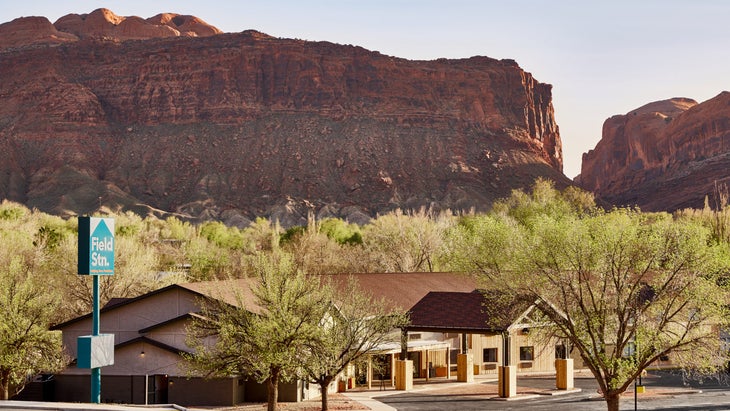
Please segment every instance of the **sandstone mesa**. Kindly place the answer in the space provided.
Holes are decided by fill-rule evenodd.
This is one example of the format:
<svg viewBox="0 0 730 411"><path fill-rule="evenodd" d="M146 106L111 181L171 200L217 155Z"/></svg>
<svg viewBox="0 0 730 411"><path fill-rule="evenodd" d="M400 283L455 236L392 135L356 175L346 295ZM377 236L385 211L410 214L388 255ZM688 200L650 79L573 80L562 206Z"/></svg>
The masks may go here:
<svg viewBox="0 0 730 411"><path fill-rule="evenodd" d="M612 204L623 205L637 205L644 211L672 211L684 208L703 208L705 196L713 197L715 186L730 183L730 92L724 91L715 97L702 103L686 98L677 98L651 103L624 114L611 117L604 122L602 138L593 150L583 155L582 172L577 180L579 184Z"/></svg>
<svg viewBox="0 0 730 411"><path fill-rule="evenodd" d="M72 215L95 212L100 206L143 213L172 213L194 219L217 219L240 225L260 215L279 220L285 225L301 224L310 211L321 217L337 216L358 222L395 208L418 209L483 210L515 188L526 188L539 176L555 180L560 188L571 183L562 173L562 150L558 126L555 122L550 85L541 83L511 60L476 57L454 60L410 61L347 45L276 38L254 31L223 33L195 17L164 13L148 19L117 16L109 10L100 9L86 15L70 14L51 24L42 18L28 17L0 25L0 77L0 147L10 160L0 165L0 196L53 214Z"/></svg>

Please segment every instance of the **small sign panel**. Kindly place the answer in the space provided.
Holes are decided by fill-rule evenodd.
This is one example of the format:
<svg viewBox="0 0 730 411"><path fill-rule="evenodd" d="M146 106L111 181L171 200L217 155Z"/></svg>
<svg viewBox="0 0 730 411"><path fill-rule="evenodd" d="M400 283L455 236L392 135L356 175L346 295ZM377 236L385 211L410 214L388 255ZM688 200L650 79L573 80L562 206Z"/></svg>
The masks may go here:
<svg viewBox="0 0 730 411"><path fill-rule="evenodd" d="M93 335L81 336L77 338L77 368L88 369L98 368L114 364L114 334L101 334L99 335Z"/></svg>
<svg viewBox="0 0 730 411"><path fill-rule="evenodd" d="M110 218L86 217L79 217L78 263L78 274L83 275L114 275L114 219Z"/></svg>

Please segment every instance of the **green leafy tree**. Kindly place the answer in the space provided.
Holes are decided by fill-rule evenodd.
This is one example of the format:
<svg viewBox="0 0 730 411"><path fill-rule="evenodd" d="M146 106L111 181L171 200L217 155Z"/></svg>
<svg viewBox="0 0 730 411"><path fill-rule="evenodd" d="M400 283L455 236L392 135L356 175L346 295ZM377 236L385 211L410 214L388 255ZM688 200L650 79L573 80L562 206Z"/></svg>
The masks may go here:
<svg viewBox="0 0 730 411"><path fill-rule="evenodd" d="M0 265L0 331L0 400L7 400L11 395L21 390L29 379L41 372L57 372L65 366L60 332L48 330L60 300L60 296L47 288L41 278L28 271L27 266L20 256L12 257L8 265Z"/></svg>
<svg viewBox="0 0 730 411"><path fill-rule="evenodd" d="M363 272L361 263L362 247L356 243L350 242L353 238L357 238L358 232L341 220L331 219L320 221L315 221L314 217L310 215L307 227L294 227L282 235L282 248L293 256L296 266L311 275ZM329 231L325 233L325 226Z"/></svg>
<svg viewBox="0 0 730 411"><path fill-rule="evenodd" d="M452 223L452 219L445 214L436 215L424 209L408 215L399 210L379 217L363 228L363 244L369 255L374 262L376 270L386 272L404 272L435 271L439 268L437 262L444 251L443 242L445 233Z"/></svg>
<svg viewBox="0 0 730 411"><path fill-rule="evenodd" d="M646 367L661 356L670 354L683 367L709 373L727 363L727 352L721 345L717 329L728 327L727 294L717 277L724 270L716 263L722 247L713 241L709 230L691 221L675 220L668 214L648 214L622 209L604 213L582 214L573 209L544 203L539 205L521 204L522 210L533 209L530 213L518 213L519 221L508 213L475 218L459 226L458 241L462 241L463 251L459 260L462 269L481 272L494 286L528 296L535 301L551 325L545 330L554 336L565 338L579 351L585 365L593 374L610 410L618 410L620 396ZM562 202L559 193L551 193L555 201Z"/></svg>
<svg viewBox="0 0 730 411"><path fill-rule="evenodd" d="M332 293L331 299L334 303L326 316L327 320L321 326L316 339L310 340L307 345L307 356L304 367L307 376L311 382L319 385L321 390L322 411L328 410L328 387L340 373L344 371L348 365L353 364L382 348L383 343L400 341L400 332L393 331L407 322L407 316L403 313L388 310L383 302L374 300L359 289L357 282L347 277L349 281L339 281L343 286L337 287L337 280L323 287Z"/></svg>
<svg viewBox="0 0 730 411"><path fill-rule="evenodd" d="M318 281L313 281L294 268L291 258L284 254L274 255L259 255L256 267L255 284L251 286L253 301L245 297L246 290L232 289L235 304L226 303L223 298L210 300L205 304L202 312L205 320L195 321L189 331L191 337L189 343L197 353L189 359L191 368L209 375L249 375L266 384L268 393L268 411L277 410L279 382L289 380L299 375L305 349L317 338L321 320L328 307L327 295L322 291ZM216 340L213 345L205 344L211 337Z"/></svg>
<svg viewBox="0 0 730 411"><path fill-rule="evenodd" d="M494 214L501 214L509 216L524 226L530 226L533 218L541 218L546 215L557 219L571 215L584 215L589 214L597 210L592 194L571 186L562 192L555 189L553 181L538 178L533 185L530 194L520 190L513 190L510 197L495 202L493 208Z"/></svg>
<svg viewBox="0 0 730 411"><path fill-rule="evenodd" d="M220 222L205 222L200 228L200 235L219 246L228 249L244 249L244 237L241 231L234 227L228 227Z"/></svg>
<svg viewBox="0 0 730 411"><path fill-rule="evenodd" d="M337 218L329 218L322 220L319 224L319 231L324 234L329 238L335 241L339 244L355 245L362 244L362 234L359 226L355 224L349 223Z"/></svg>
<svg viewBox="0 0 730 411"><path fill-rule="evenodd" d="M278 222L272 224L270 220L259 217L248 227L243 230L244 244L246 251L253 253L262 251L267 252L275 251L279 249L280 236L283 231Z"/></svg>
<svg viewBox="0 0 730 411"><path fill-rule="evenodd" d="M23 205L6 200L3 200L0 204L0 220L15 221L19 220L29 214L29 210Z"/></svg>

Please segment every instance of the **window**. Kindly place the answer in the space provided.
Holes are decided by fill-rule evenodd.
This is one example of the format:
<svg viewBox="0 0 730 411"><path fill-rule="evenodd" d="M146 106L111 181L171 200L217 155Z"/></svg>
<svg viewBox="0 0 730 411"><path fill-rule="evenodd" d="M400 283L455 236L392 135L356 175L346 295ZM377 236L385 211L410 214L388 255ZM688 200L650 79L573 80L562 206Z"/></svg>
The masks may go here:
<svg viewBox="0 0 730 411"><path fill-rule="evenodd" d="M635 343L632 341L627 343L623 350L622 355L623 358L630 358L634 356L635 354L636 348Z"/></svg>
<svg viewBox="0 0 730 411"><path fill-rule="evenodd" d="M521 347L520 348L520 361L533 361L534 357L534 347L532 346L523 346Z"/></svg>
<svg viewBox="0 0 730 411"><path fill-rule="evenodd" d="M566 346L563 344L556 344L555 349L555 358L558 359L564 359L568 358L566 351Z"/></svg>
<svg viewBox="0 0 730 411"><path fill-rule="evenodd" d="M498 361L497 358L497 348L484 348L483 351L483 362L488 363L495 363Z"/></svg>

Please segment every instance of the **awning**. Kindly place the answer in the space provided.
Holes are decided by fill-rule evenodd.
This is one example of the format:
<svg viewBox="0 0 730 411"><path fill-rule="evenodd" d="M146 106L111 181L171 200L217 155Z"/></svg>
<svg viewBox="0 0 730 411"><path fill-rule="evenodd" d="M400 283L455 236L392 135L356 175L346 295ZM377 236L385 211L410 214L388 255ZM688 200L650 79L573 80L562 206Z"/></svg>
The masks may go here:
<svg viewBox="0 0 730 411"><path fill-rule="evenodd" d="M446 342L434 340L413 340L408 342L406 351L411 352L429 350L442 350L451 348L451 344ZM387 343L379 346L375 353L380 354L393 354L401 352L401 347L399 343Z"/></svg>

